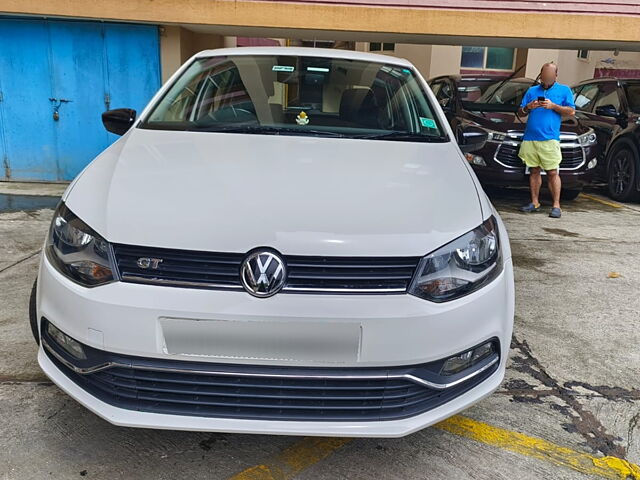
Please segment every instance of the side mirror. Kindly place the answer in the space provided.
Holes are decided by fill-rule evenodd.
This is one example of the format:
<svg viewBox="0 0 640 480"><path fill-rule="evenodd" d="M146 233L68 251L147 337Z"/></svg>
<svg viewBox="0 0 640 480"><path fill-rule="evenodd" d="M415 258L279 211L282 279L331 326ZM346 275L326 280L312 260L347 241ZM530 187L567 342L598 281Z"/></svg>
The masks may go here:
<svg viewBox="0 0 640 480"><path fill-rule="evenodd" d="M601 105L603 106L596 107L595 114L599 116L618 118L619 117L619 113L616 108L612 105Z"/></svg>
<svg viewBox="0 0 640 480"><path fill-rule="evenodd" d="M118 135L122 135L127 132L134 122L137 114L135 110L126 108L120 108L107 111L102 114L102 121L107 131Z"/></svg>
<svg viewBox="0 0 640 480"><path fill-rule="evenodd" d="M458 137L458 144L463 154L466 153L474 152L483 148L488 139L488 132L481 128L473 126L467 126L462 129Z"/></svg>

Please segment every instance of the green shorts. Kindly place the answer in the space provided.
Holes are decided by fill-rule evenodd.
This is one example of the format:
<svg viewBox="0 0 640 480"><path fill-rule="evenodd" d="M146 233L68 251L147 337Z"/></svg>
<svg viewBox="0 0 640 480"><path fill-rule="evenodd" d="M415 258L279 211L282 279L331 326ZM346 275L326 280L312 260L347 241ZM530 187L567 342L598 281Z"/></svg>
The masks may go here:
<svg viewBox="0 0 640 480"><path fill-rule="evenodd" d="M520 147L518 155L528 167L540 167L546 171L558 169L562 159L560 144L559 140L547 140L545 141L523 141Z"/></svg>

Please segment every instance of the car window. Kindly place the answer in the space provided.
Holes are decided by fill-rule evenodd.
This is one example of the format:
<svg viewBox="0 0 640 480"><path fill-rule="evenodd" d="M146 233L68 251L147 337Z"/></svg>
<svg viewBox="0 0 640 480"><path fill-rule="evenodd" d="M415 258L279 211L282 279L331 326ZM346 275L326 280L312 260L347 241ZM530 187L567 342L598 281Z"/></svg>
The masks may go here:
<svg viewBox="0 0 640 480"><path fill-rule="evenodd" d="M614 106L619 113L620 109L620 99L619 97L617 83L610 82L599 84L598 91L598 95L596 100L594 104L593 110L601 106L610 105Z"/></svg>
<svg viewBox="0 0 640 480"><path fill-rule="evenodd" d="M443 83L440 81L435 81L437 82L432 82L429 84L432 91L437 98L438 93L442 87Z"/></svg>
<svg viewBox="0 0 640 480"><path fill-rule="evenodd" d="M156 104L141 124L141 128L180 130L286 134L318 136L325 135L365 138L383 138L406 140L406 135L414 135L417 140L448 141L421 84L411 69L396 65L348 59L305 56L237 55L196 59L174 83Z"/></svg>
<svg viewBox="0 0 640 480"><path fill-rule="evenodd" d="M628 104L631 111L636 113L640 113L640 83L627 83L624 88Z"/></svg>
<svg viewBox="0 0 640 480"><path fill-rule="evenodd" d="M493 80L492 82L482 81L473 81L469 80L463 81L458 89L462 96L462 104L465 109L473 111L484 111L484 110L509 112L510 111L516 111L519 106L526 91L531 87L533 82L530 83L519 80L510 80Z"/></svg>
<svg viewBox="0 0 640 480"><path fill-rule="evenodd" d="M487 82L476 84L472 84L468 82L462 82L458 87L458 94L461 101L465 102L470 102L477 101L481 97L483 93L491 84Z"/></svg>
<svg viewBox="0 0 640 480"><path fill-rule="evenodd" d="M486 89L482 96L476 101L479 103L490 103L506 105L515 105L519 106L524 95L531 86L531 85L527 83L506 81L508 82L498 82Z"/></svg>
<svg viewBox="0 0 640 480"><path fill-rule="evenodd" d="M598 84L587 84L582 86L575 97L574 101L577 110L589 112L592 110L594 100L598 93Z"/></svg>
<svg viewBox="0 0 640 480"><path fill-rule="evenodd" d="M447 106L451 101L453 94L451 83L445 80L441 80L434 83L432 87L431 87L434 93L439 104L443 107Z"/></svg>

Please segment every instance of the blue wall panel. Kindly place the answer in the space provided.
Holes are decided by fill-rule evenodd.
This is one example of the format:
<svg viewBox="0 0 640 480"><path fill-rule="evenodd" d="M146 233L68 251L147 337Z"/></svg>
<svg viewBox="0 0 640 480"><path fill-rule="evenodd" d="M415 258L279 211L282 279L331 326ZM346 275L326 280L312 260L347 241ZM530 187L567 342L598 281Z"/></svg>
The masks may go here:
<svg viewBox="0 0 640 480"><path fill-rule="evenodd" d="M141 111L160 85L159 44L157 27L153 26L71 21L53 21L18 19L0 19L0 158L3 163L0 179L21 180L70 180L101 151L118 137L105 131L101 121L101 113L109 108L129 107ZM53 116L57 108L57 119Z"/></svg>
<svg viewBox="0 0 640 480"><path fill-rule="evenodd" d="M61 176L57 161L58 157L50 98L51 97L49 35L45 21L19 20L0 20L0 83L2 87L2 123L1 127L6 150L4 174L17 179L58 180Z"/></svg>

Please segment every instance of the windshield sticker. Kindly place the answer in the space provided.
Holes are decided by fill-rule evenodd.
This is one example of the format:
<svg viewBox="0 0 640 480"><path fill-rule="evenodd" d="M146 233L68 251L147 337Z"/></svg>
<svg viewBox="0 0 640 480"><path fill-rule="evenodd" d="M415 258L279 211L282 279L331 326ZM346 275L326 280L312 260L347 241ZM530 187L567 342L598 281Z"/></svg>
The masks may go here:
<svg viewBox="0 0 640 480"><path fill-rule="evenodd" d="M421 117L420 118L421 126L434 129L436 128L436 124L434 120L429 118Z"/></svg>
<svg viewBox="0 0 640 480"><path fill-rule="evenodd" d="M310 121L308 115L303 111L298 114L296 118L296 123L299 125L307 125L309 122Z"/></svg>
<svg viewBox="0 0 640 480"><path fill-rule="evenodd" d="M292 66L287 66L275 65L272 67L272 71L277 72L293 72L295 68Z"/></svg>
<svg viewBox="0 0 640 480"><path fill-rule="evenodd" d="M320 72L324 72L326 73L330 71L329 68L321 67L315 67L309 66L308 68L307 66L307 71Z"/></svg>

